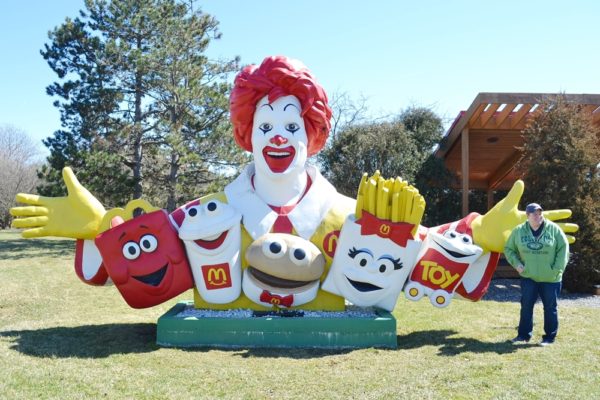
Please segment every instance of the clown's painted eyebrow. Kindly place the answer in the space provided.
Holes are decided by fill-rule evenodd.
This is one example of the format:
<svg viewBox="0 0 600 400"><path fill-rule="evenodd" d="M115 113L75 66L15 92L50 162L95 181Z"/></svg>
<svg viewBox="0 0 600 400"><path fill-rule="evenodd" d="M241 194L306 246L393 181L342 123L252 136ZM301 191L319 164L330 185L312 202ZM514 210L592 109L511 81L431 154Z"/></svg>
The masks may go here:
<svg viewBox="0 0 600 400"><path fill-rule="evenodd" d="M149 227L144 225L140 225L140 228L151 229Z"/></svg>
<svg viewBox="0 0 600 400"><path fill-rule="evenodd" d="M126 234L126 232L123 232L120 236L118 240L119 241L121 241Z"/></svg>
<svg viewBox="0 0 600 400"><path fill-rule="evenodd" d="M267 103L266 103L262 105L261 108L265 106L268 106L272 111L274 110L271 104Z"/></svg>
<svg viewBox="0 0 600 400"><path fill-rule="evenodd" d="M296 105L291 103L288 103L283 109L283 111L287 111L286 110L288 106L292 106L298 109L299 112L300 110Z"/></svg>

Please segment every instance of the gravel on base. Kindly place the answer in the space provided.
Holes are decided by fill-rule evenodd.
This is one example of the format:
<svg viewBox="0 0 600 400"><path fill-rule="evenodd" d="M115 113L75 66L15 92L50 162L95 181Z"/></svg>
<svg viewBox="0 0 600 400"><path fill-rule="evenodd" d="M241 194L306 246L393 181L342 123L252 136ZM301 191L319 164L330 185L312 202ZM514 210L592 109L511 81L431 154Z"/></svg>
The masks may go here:
<svg viewBox="0 0 600 400"><path fill-rule="evenodd" d="M505 302L520 302L520 279L496 279L491 281L491 283L487 293L482 299L483 301L487 300ZM595 307L600 308L600 296L596 296L591 294L571 293L567 293L563 291L560 295L558 301L559 306L574 306Z"/></svg>

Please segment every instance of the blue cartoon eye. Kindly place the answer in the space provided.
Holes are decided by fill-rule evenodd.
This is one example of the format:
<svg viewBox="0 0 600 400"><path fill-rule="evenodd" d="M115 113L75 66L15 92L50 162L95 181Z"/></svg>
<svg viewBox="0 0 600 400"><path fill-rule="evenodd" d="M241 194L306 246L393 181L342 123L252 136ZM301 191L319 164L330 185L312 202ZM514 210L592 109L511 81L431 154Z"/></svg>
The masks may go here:
<svg viewBox="0 0 600 400"><path fill-rule="evenodd" d="M300 126L296 123L290 123L285 125L285 129L289 132L293 134L294 133L300 129Z"/></svg>
<svg viewBox="0 0 600 400"><path fill-rule="evenodd" d="M371 252L367 249L357 249L353 247L353 248L349 250L348 256L353 259L356 266L363 268L367 266L373 258Z"/></svg>
<svg viewBox="0 0 600 400"><path fill-rule="evenodd" d="M286 244L282 241L274 239L276 240L265 240L262 245L262 250L264 255L269 258L273 259L277 259L282 257L286 253L287 249Z"/></svg>
<svg viewBox="0 0 600 400"><path fill-rule="evenodd" d="M380 273L384 273L392 271L401 269L403 267L402 263L398 257L398 259L394 259L394 258L390 256L384 255L378 259L379 267L379 269L378 267Z"/></svg>
<svg viewBox="0 0 600 400"><path fill-rule="evenodd" d="M273 126L269 123L263 123L259 125L259 129L265 134L273 129Z"/></svg>
<svg viewBox="0 0 600 400"><path fill-rule="evenodd" d="M304 266L308 265L309 261L309 259L305 250L299 247L294 248L290 249L289 254L290 259L295 265L300 266Z"/></svg>
<svg viewBox="0 0 600 400"><path fill-rule="evenodd" d="M198 213L198 208L196 207L190 207L187 212L190 217L195 217Z"/></svg>

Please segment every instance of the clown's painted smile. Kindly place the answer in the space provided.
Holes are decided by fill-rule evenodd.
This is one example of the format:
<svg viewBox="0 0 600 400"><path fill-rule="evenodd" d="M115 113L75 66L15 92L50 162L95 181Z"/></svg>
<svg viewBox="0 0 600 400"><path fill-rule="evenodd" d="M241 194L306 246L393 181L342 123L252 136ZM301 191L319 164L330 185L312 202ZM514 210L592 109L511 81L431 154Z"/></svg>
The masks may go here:
<svg viewBox="0 0 600 400"><path fill-rule="evenodd" d="M272 172L276 173L280 173L284 172L289 168L293 161L296 153L296 149L292 146L288 146L283 148L278 148L270 146L265 146L262 151L262 154L268 166Z"/></svg>

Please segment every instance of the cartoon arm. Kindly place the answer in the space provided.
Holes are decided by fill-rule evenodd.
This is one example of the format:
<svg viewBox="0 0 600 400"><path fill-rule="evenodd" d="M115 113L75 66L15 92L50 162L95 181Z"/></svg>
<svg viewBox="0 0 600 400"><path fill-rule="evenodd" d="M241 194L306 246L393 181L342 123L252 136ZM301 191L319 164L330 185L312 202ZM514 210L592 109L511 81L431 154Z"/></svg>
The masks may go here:
<svg viewBox="0 0 600 400"><path fill-rule="evenodd" d="M21 235L25 238L29 238L49 236L54 236L79 239L93 239L99 232L100 224L106 211L100 202L86 189L81 185L70 168L66 166L62 172L68 195L64 197L47 197L30 194L18 193L15 200L28 206L10 208L10 214L17 218L12 223L13 228L25 228Z"/></svg>
<svg viewBox="0 0 600 400"><path fill-rule="evenodd" d="M524 211L518 210L518 204L524 190L524 184L522 180L517 180L510 191L505 198L498 203L484 215L479 216L472 222L473 236L474 242L486 251L498 252L502 252L509 236L514 227L526 220L526 215ZM571 211L567 209L560 209L558 210L551 210L543 212L544 217L553 221L571 217ZM559 227L566 233L572 233L578 231L578 225L569 223L558 223ZM572 235L566 235L567 239L569 243L573 243L575 239Z"/></svg>

